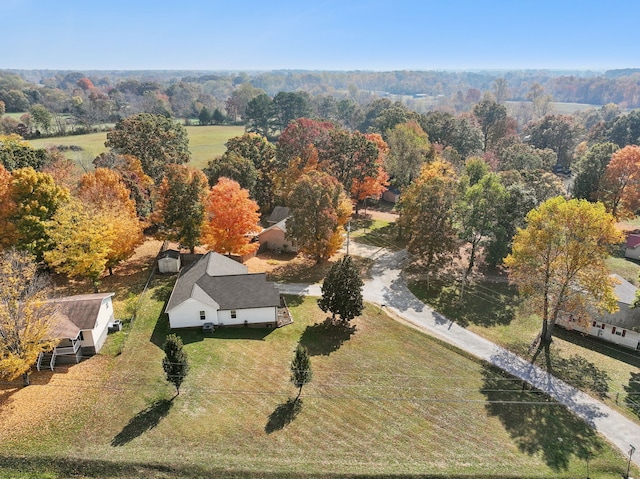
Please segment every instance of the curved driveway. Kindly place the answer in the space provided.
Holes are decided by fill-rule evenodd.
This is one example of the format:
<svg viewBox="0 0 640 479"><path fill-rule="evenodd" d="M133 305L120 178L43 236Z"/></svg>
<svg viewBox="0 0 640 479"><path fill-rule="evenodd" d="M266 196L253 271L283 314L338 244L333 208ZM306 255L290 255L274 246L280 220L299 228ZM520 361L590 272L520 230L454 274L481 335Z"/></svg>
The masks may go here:
<svg viewBox="0 0 640 479"><path fill-rule="evenodd" d="M366 281L363 290L363 295L365 300L383 307L419 328L481 359L486 361L523 380L557 400L600 432L626 455L628 456L630 443L640 447L640 426L599 401L558 379L514 354L479 336L459 326L433 310L419 300L411 293L401 275L401 268L407 257L406 251L393 252L352 242L350 246L350 254L373 258L372 278ZM286 284L280 283L279 288L282 293L289 294L317 296L321 295L320 285ZM640 466L640 454L633 454L632 459L635 464Z"/></svg>

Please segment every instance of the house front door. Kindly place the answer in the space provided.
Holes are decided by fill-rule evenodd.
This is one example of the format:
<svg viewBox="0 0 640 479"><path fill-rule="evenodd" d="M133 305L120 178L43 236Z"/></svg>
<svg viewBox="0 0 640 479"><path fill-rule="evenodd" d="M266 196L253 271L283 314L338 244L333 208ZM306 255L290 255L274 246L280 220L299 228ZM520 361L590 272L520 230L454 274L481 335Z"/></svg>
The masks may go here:
<svg viewBox="0 0 640 479"><path fill-rule="evenodd" d="M603 330L602 329L598 329L598 337L602 337L603 333Z"/></svg>

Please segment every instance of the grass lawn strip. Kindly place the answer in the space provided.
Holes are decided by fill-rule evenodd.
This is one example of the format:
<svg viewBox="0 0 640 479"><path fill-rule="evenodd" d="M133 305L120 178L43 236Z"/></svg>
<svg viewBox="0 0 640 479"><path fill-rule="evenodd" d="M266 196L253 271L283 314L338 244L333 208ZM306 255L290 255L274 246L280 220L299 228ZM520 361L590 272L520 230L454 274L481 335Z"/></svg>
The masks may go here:
<svg viewBox="0 0 640 479"><path fill-rule="evenodd" d="M504 283L478 281L470 287L466 298L459 306L457 287L451 283L432 280L428 290L422 281L409 283L410 289L419 299L471 331L525 358L531 357L528 351L530 345L540 331L541 321L537 316L527 314L526 306L519 303L515 288ZM577 333L556 328L551 357L554 375L575 387L591 394L630 419L639 421L638 417L625 404L628 389L633 389L633 381L640 373L640 358L633 353ZM541 354L535 364L546 370L545 356Z"/></svg>
<svg viewBox="0 0 640 479"><path fill-rule="evenodd" d="M183 386L181 395L172 400L173 392L162 376L160 346L167 331L166 318L160 314L173 278L158 278L146 296L121 355L114 358L93 358L111 363L91 394L80 380L67 386L89 396L89 411L69 408L60 412L62 418L74 418L79 426L68 433L43 436L31 428L3 441L4 459L23 454L37 462L44 452L55 456L47 472L54 472L58 461L77 458L79 464L86 460L89 473L96 464L113 464L114 475L128 464L151 473L169 465L171 469L156 477L177 477L203 470L217 475L221 471L235 472L239 477L286 477L290 473L320 474L324 477L361 474L388 475L440 474L445 476L574 477L583 473L586 446L596 452L590 462L592 477L614 477L623 471L625 461L603 441L558 404L517 405L521 410L506 415L486 401L497 392L529 402L539 396L480 364L423 334L394 321L370 305L351 328L334 329L323 327L324 316L310 298L293 307L294 324L275 331L253 329L219 330L207 338L198 331L180 331L193 367ZM287 401L296 393L288 381L288 366L296 342L301 341L313 351L314 380L303 389L301 410L287 409ZM11 414L3 407L0 420L7 420ZM534 421L521 421L532 414Z"/></svg>
<svg viewBox="0 0 640 479"><path fill-rule="evenodd" d="M202 168L213 158L223 154L226 149L224 145L230 138L244 134L244 127L240 126L186 126L189 139L189 149L191 153L191 165L197 168ZM65 150L64 153L66 157L85 167L91 168L93 159L101 153L108 150L104 145L107 136L106 132L81 135L72 135L61 137L51 137L28 140L31 145L36 148L43 148L60 145L69 146L75 145L81 147L80 151Z"/></svg>

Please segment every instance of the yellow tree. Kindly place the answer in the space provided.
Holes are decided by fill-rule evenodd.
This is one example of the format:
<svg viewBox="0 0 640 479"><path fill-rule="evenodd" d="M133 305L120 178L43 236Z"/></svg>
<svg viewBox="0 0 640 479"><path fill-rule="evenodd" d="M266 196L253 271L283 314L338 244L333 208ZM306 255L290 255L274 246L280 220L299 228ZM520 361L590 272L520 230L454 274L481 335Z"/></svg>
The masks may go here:
<svg viewBox="0 0 640 479"><path fill-rule="evenodd" d="M635 145L629 145L613 153L610 161L600 181L600 186L597 195L598 199L604 203L608 211L617 219L633 218L640 205L640 147Z"/></svg>
<svg viewBox="0 0 640 479"><path fill-rule="evenodd" d="M71 277L81 277L89 279L93 286L94 292L97 292L98 280L105 269L109 258L112 253L110 245L114 243L115 235L111 220L100 211L83 204L78 200L72 199L57 211L52 220L48 222L48 232L54 247L49 251L45 252L44 258L48 265L57 272L65 274Z"/></svg>
<svg viewBox="0 0 640 479"><path fill-rule="evenodd" d="M98 168L93 172L81 176L78 192L78 198L85 204L92 205L110 224L113 230L113 241L110 245L111 252L108 256L106 266L111 274L113 274L112 268L132 255L136 247L143 242L142 225L138 219L136 209L136 204L131 198L131 193L118 172L105 168Z"/></svg>
<svg viewBox="0 0 640 479"><path fill-rule="evenodd" d="M452 165L447 161L440 159L436 160L423 166L420 176L403 192L400 202L400 217L397 224L408 239L407 249L411 253L419 257L424 263L427 274L427 281L432 270L437 270L447 264L451 264L452 260L458 253L460 246L457 230L454 221L454 210L458 197L459 181Z"/></svg>
<svg viewBox="0 0 640 479"><path fill-rule="evenodd" d="M69 194L68 190L57 185L52 177L46 173L38 172L29 167L17 169L12 172L12 178L10 190L10 197L15 205L7 219L11 222L15 230L15 235L0 230L0 244L6 247L14 246L18 249L27 251L36 256L36 261L41 261L43 257L43 252L50 248L50 241L46 229L46 224L52 217L60 206L68 200Z"/></svg>
<svg viewBox="0 0 640 479"><path fill-rule="evenodd" d="M205 204L206 216L206 222L203 230L202 243L207 245L216 252L229 254L234 253L242 255L255 251L259 245L251 242L251 236L261 231L259 223L260 216L258 204L250 198L248 190L240 188L239 183L224 177L219 179L217 184L211 188Z"/></svg>
<svg viewBox="0 0 640 479"><path fill-rule="evenodd" d="M526 218L527 228L518 229L513 241L512 253L503 261L509 269L509 280L517 286L522 296L529 299L534 310L543 319L539 346L533 361L543 348L548 352L555 324L560 314L567 311L577 317L588 318L589 306L612 312L617 308L612 282L605 265L611 246L624 240L621 232L617 230L613 216L607 212L602 204L575 199L569 200L559 196L548 200L529 212Z"/></svg>
<svg viewBox="0 0 640 479"><path fill-rule="evenodd" d="M299 251L316 259L318 263L331 257L341 246L344 238L344 226L350 218L352 211L352 205L343 188L337 179L323 172L312 171L299 178L290 194L288 203L292 214L286 222L287 235L296 241Z"/></svg>
<svg viewBox="0 0 640 479"><path fill-rule="evenodd" d="M15 244L17 234L14 223L12 219L15 213L16 205L13 200L12 189L12 175L0 164L0 248Z"/></svg>
<svg viewBox="0 0 640 479"><path fill-rule="evenodd" d="M44 305L45 278L38 274L37 266L30 254L10 249L0 255L0 376L11 381L22 376L24 386L29 385L29 373L39 354L54 347L54 342L50 337L50 325L54 311Z"/></svg>

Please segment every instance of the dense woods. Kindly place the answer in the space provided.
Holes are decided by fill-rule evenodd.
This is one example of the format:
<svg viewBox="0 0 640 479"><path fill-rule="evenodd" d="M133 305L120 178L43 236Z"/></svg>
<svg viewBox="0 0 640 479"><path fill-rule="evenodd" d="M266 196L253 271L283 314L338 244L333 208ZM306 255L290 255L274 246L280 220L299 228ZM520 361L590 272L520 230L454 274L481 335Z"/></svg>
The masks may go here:
<svg viewBox="0 0 640 479"><path fill-rule="evenodd" d="M511 249L512 240L530 210L559 195L603 202L607 212L618 218L633 216L638 208L637 145L640 135L640 113L632 109L640 103L640 72L633 70L603 73L534 71L498 72L281 72L208 74L201 72L0 72L0 197L1 245L27 251L58 272L90 279L96 286L99 276L131 255L143 232L176 241L191 251L200 244L227 254L256 250L250 238L259 231L259 217L278 205L291 208L286 234L297 243L299 251L321 263L341 246L347 221L365 200L378 199L388 187L400 192L398 234L429 274L455 274L465 284L480 263L499 268ZM26 140L38 136L75 134L106 129L108 151L92 160L96 170L80 177L60 150L32 148ZM228 140L224 154L211 157L201 171L190 166L189 140L184 125L244 124L246 134ZM558 113L558 102L592 103L568 112Z"/></svg>

